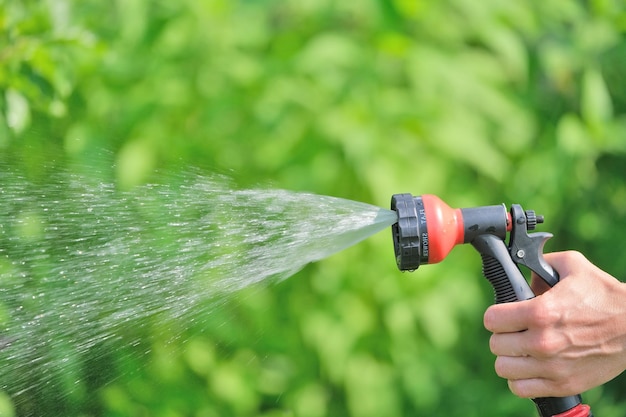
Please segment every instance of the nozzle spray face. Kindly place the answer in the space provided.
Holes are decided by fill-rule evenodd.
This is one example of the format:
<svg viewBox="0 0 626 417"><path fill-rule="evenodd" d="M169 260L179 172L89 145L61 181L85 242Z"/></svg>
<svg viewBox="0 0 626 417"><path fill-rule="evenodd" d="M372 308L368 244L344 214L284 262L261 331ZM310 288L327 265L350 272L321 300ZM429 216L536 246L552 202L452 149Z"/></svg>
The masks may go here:
<svg viewBox="0 0 626 417"><path fill-rule="evenodd" d="M396 194L392 196L391 205L391 209L398 213L398 222L392 225L392 235L396 260L399 269L404 271L417 269L422 261L428 263L428 238L426 218L423 201L420 196L414 197L410 194Z"/></svg>

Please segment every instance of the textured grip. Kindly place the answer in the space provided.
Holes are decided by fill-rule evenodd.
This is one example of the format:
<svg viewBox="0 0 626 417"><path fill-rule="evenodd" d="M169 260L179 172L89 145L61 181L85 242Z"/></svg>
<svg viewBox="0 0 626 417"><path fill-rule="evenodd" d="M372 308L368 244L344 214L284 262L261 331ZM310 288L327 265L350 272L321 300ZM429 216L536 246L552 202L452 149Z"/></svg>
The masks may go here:
<svg viewBox="0 0 626 417"><path fill-rule="evenodd" d="M534 294L526 280L517 266L512 260L505 244L502 240L495 236L491 235L481 235L471 242L481 255L483 263L483 274L493 286L495 294L495 303L501 303L512 302L534 298Z"/></svg>
<svg viewBox="0 0 626 417"><path fill-rule="evenodd" d="M513 287L504 269L497 259L488 255L482 254L483 274L491 284L494 290L495 303L498 304L518 301Z"/></svg>

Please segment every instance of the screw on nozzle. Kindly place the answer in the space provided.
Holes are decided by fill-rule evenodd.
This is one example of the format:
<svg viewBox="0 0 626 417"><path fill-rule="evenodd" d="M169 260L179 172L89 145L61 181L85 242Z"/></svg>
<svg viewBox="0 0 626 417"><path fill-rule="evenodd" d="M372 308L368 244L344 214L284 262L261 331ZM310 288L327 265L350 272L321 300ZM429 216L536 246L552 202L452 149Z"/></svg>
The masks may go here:
<svg viewBox="0 0 626 417"><path fill-rule="evenodd" d="M422 242L422 233L427 234L425 215L419 216L419 212L425 210L421 196L414 197L410 194L396 194L392 196L391 205L391 209L396 211L398 215L398 222L392 225L392 234L397 265L400 270L404 271L408 270L411 271L417 269L422 261L422 248L427 242ZM428 258L423 260L427 262Z"/></svg>
<svg viewBox="0 0 626 417"><path fill-rule="evenodd" d="M527 230L533 230L535 229L537 224L545 223L544 222L544 216L542 215L537 215L534 210L527 210L525 211L527 226Z"/></svg>

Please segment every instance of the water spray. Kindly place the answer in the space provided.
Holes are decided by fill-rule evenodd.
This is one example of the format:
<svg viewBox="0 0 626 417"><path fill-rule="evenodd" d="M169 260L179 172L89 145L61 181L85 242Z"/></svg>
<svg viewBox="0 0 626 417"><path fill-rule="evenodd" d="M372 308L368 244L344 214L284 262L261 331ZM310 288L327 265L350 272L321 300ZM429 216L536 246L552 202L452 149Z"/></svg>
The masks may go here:
<svg viewBox="0 0 626 417"><path fill-rule="evenodd" d="M435 195L394 194L391 200L391 209L398 214L398 221L391 227L397 265L401 271L413 271L423 264L431 264L441 262L455 245L469 243L481 254L484 274L494 288L495 303L506 303L530 299L536 297L518 266L523 265L534 272L552 287L559 281L559 274L543 259L543 247L552 234L545 232L528 233L536 228L537 224L544 222L544 218L531 210L524 210L519 204L513 204L509 210L503 205L453 209ZM583 403L580 394L566 397L533 398L540 417L592 417L591 408ZM505 243L508 234L509 240Z"/></svg>
<svg viewBox="0 0 626 417"><path fill-rule="evenodd" d="M18 415L25 417L39 416L38 410L73 406L73 393L89 392L88 382L99 369L83 366L83 359L103 350L115 355L145 355L147 350L134 348L153 335L171 340L178 340L193 322L197 326L235 292L253 285L280 281L294 274L309 263L325 258L391 226L397 219L395 212L368 204L327 196L269 188L240 189L230 177L202 173L193 169L153 176L156 182L121 191L113 182L99 180L106 175L95 171L90 176L56 167L47 178L36 182L30 181L15 168L3 161L0 154L0 169L2 205L0 212L0 324L0 392L9 395ZM109 383L98 375L103 384Z"/></svg>

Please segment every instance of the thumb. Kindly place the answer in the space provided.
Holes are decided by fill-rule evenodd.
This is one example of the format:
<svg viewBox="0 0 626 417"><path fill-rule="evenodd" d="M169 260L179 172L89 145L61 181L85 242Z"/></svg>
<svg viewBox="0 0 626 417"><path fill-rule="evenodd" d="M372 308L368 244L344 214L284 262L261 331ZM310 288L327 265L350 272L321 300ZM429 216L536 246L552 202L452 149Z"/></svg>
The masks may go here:
<svg viewBox="0 0 626 417"><path fill-rule="evenodd" d="M566 251L562 252L544 253L544 258L555 270L560 276L561 280L568 276L571 271L572 265L579 264L582 260L586 260L583 255L575 251ZM531 276L531 288L536 295L542 294L551 288L543 279L533 272Z"/></svg>

